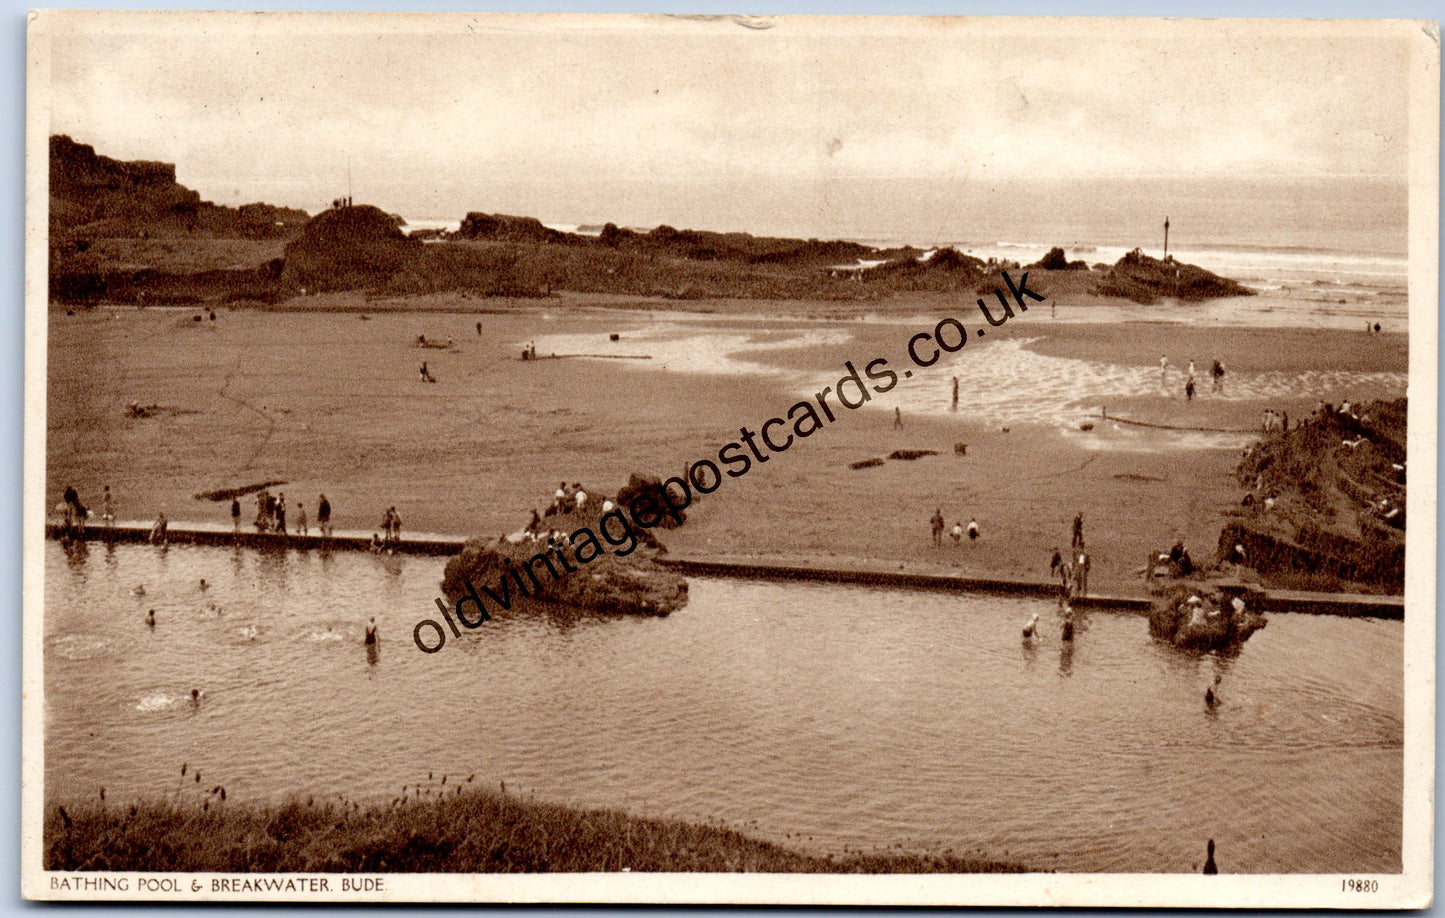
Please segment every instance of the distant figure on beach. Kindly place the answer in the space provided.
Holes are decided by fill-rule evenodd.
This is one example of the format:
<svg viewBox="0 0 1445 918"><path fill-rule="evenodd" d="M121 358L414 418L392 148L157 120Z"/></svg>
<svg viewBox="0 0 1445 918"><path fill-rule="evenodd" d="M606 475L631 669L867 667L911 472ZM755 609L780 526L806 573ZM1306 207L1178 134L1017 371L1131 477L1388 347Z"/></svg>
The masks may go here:
<svg viewBox="0 0 1445 918"><path fill-rule="evenodd" d="M1088 578L1089 571L1091 564L1090 556L1085 551L1080 551L1076 560L1075 573L1077 584L1077 596L1083 596L1087 594Z"/></svg>
<svg viewBox="0 0 1445 918"><path fill-rule="evenodd" d="M1188 364L1187 372L1187 376L1192 379L1195 375L1195 362L1191 359Z"/></svg>
<svg viewBox="0 0 1445 918"><path fill-rule="evenodd" d="M394 506L390 510L392 520L391 541L395 543L399 543L401 539L402 520L398 512Z"/></svg>
<svg viewBox="0 0 1445 918"><path fill-rule="evenodd" d="M1083 521L1082 512L1080 511L1073 520L1072 543L1072 547L1077 549L1082 546L1084 542L1083 531Z"/></svg>
<svg viewBox="0 0 1445 918"><path fill-rule="evenodd" d="M528 532L535 532L541 527L541 517L535 507L531 512L531 519L526 528Z"/></svg>
<svg viewBox="0 0 1445 918"><path fill-rule="evenodd" d="M383 534L384 541L389 543L392 537L393 513L393 508L388 508L379 524L379 526Z"/></svg>
<svg viewBox="0 0 1445 918"><path fill-rule="evenodd" d="M476 331L479 337L482 333L482 324L479 320L476 324Z"/></svg>
<svg viewBox="0 0 1445 918"><path fill-rule="evenodd" d="M1167 376L1168 360L1166 355L1161 355L1160 361L1161 381L1161 388L1167 384Z"/></svg>
<svg viewBox="0 0 1445 918"><path fill-rule="evenodd" d="M420 381L432 383L436 382L435 378L429 373L427 361L423 361L420 368Z"/></svg>
<svg viewBox="0 0 1445 918"><path fill-rule="evenodd" d="M940 545L946 526L945 520L941 513L941 508L938 508L930 520L933 544L936 546Z"/></svg>
<svg viewBox="0 0 1445 918"><path fill-rule="evenodd" d="M903 425L901 417L901 407L895 406L895 418L894 427L897 429L901 429Z"/></svg>
<svg viewBox="0 0 1445 918"><path fill-rule="evenodd" d="M331 517L331 506L325 494L320 494L318 505L318 523L323 537L329 537L331 533L330 519Z"/></svg>
<svg viewBox="0 0 1445 918"><path fill-rule="evenodd" d="M1051 575L1056 574L1060 565L1062 564L1062 557L1059 548L1055 546L1051 559L1050 565Z"/></svg>
<svg viewBox="0 0 1445 918"><path fill-rule="evenodd" d="M147 613L145 621L148 627L154 629L156 622L154 609L150 609Z"/></svg>
<svg viewBox="0 0 1445 918"><path fill-rule="evenodd" d="M971 542L976 542L979 537L979 527L975 518L971 518L967 528L968 536Z"/></svg>
<svg viewBox="0 0 1445 918"><path fill-rule="evenodd" d="M1192 373L1187 380L1185 388L1186 400L1188 401L1192 401L1195 391L1195 381Z"/></svg>
<svg viewBox="0 0 1445 918"><path fill-rule="evenodd" d="M1223 379L1225 375L1225 370L1224 366L1220 360L1215 359L1211 370L1212 380L1212 388L1214 392L1223 394Z"/></svg>
<svg viewBox="0 0 1445 918"><path fill-rule="evenodd" d="M1373 329L1374 334L1377 335L1381 333L1381 326L1378 322L1374 324Z"/></svg>
<svg viewBox="0 0 1445 918"><path fill-rule="evenodd" d="M279 492L275 507L275 527L277 532L282 535L287 534L286 525L286 508L284 492Z"/></svg>
<svg viewBox="0 0 1445 918"><path fill-rule="evenodd" d="M587 493L582 488L580 482L573 484L573 503L577 512L582 512L587 498Z"/></svg>
<svg viewBox="0 0 1445 918"><path fill-rule="evenodd" d="M233 497L230 511L233 522L233 530L239 531L239 522L241 514L241 507L238 498Z"/></svg>
<svg viewBox="0 0 1445 918"><path fill-rule="evenodd" d="M205 578L200 578L199 583L199 589L203 592L207 590L210 586Z"/></svg>
<svg viewBox="0 0 1445 918"><path fill-rule="evenodd" d="M374 615L366 627L364 641L365 645L374 645L378 642L377 631Z"/></svg>
<svg viewBox="0 0 1445 918"><path fill-rule="evenodd" d="M1204 875L1218 875L1218 869L1214 859L1215 849L1215 843L1212 838L1208 840L1207 849L1207 858L1202 871Z"/></svg>
<svg viewBox="0 0 1445 918"><path fill-rule="evenodd" d="M114 505L112 495L110 489L107 484L104 488L102 500L102 520L106 528L112 528L115 518Z"/></svg>
<svg viewBox="0 0 1445 918"><path fill-rule="evenodd" d="M191 691L191 700L193 705L198 705L203 696L204 693L197 689L193 688Z"/></svg>
<svg viewBox="0 0 1445 918"><path fill-rule="evenodd" d="M951 531L951 536L956 545L960 543L963 533L963 526L961 521L956 522Z"/></svg>
<svg viewBox="0 0 1445 918"><path fill-rule="evenodd" d="M378 533L374 532L368 549L373 553L380 553L383 547L381 539Z"/></svg>
<svg viewBox="0 0 1445 918"><path fill-rule="evenodd" d="M307 516L304 508L304 504L298 503L297 506L298 517L297 524L297 531L302 536L308 536L308 525Z"/></svg>
<svg viewBox="0 0 1445 918"><path fill-rule="evenodd" d="M959 400L959 381L957 375L952 378L952 398L951 409L957 412Z"/></svg>

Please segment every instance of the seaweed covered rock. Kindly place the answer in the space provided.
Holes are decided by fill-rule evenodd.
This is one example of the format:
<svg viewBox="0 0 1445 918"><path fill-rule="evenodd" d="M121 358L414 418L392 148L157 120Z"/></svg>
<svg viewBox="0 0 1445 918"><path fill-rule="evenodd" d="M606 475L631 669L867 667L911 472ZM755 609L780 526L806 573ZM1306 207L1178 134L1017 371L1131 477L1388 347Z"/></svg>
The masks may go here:
<svg viewBox="0 0 1445 918"><path fill-rule="evenodd" d="M1141 250L1135 249L1122 257L1092 291L1098 295L1123 297L1144 304L1152 304L1163 298L1173 298L1182 301L1196 301L1215 298L1254 295L1254 291L1230 279L1221 277L1197 266L1179 262L1168 256L1162 260L1145 255Z"/></svg>
<svg viewBox="0 0 1445 918"><path fill-rule="evenodd" d="M469 594L468 583L475 589L487 613L531 610L542 604L606 614L633 614L665 616L687 604L688 586L686 578L656 563L656 550L640 548L623 558L605 553L582 565L567 555L575 570L568 572L556 554L547 552L544 543L524 544L473 539L446 566L441 587L450 604Z"/></svg>
<svg viewBox="0 0 1445 918"><path fill-rule="evenodd" d="M1262 604L1264 594L1241 585L1233 588L1184 583L1172 585L1154 597L1150 615L1150 633L1154 637L1184 649L1202 651L1226 651L1236 649L1252 634L1267 624L1266 617L1253 611ZM1235 599L1239 600L1243 607L1236 608Z"/></svg>
<svg viewBox="0 0 1445 918"><path fill-rule="evenodd" d="M441 586L450 603L473 594L488 614L541 607L611 614L667 615L688 603L687 579L656 562L657 556L666 550L648 530L634 525L620 507L612 507L599 492L587 491L588 497L580 509L574 500L555 503L545 516L536 517L524 530L495 540L471 539L446 566ZM656 481L633 475L634 484Z"/></svg>

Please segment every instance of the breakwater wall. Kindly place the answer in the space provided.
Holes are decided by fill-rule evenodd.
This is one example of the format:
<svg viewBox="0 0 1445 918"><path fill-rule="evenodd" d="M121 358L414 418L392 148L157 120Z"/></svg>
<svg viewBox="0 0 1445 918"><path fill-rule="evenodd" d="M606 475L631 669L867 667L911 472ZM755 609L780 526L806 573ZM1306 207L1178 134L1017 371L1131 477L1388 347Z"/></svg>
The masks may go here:
<svg viewBox="0 0 1445 918"><path fill-rule="evenodd" d="M768 563L747 563L659 557L658 563L685 575L784 581L840 583L900 589L1056 599L1060 588L1054 583L892 571L806 567ZM369 551L371 543L369 534L345 533L324 537L239 530L169 527L166 536L169 543L252 548L262 550L332 550ZM1267 590L1264 611L1338 615L1342 616L1404 619L1403 597ZM467 540L450 536L423 536L404 539L388 547L395 553L444 557L458 554ZM150 540L150 526L126 523L108 527L88 525L81 536L88 541L144 543ZM1073 600L1074 607L1148 614L1151 603L1148 597L1093 595ZM46 524L47 538L61 539L64 528L58 523Z"/></svg>

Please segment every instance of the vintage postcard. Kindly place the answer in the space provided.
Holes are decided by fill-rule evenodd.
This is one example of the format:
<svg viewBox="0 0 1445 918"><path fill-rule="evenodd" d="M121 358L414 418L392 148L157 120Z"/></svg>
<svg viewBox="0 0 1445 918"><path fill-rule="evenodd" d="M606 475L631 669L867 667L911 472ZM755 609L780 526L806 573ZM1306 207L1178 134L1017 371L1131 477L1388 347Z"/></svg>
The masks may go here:
<svg viewBox="0 0 1445 918"><path fill-rule="evenodd" d="M50 900L730 903L1421 907L1433 899L1439 29L1434 21L1374 21L116 12L37 11L28 24L23 893Z"/></svg>

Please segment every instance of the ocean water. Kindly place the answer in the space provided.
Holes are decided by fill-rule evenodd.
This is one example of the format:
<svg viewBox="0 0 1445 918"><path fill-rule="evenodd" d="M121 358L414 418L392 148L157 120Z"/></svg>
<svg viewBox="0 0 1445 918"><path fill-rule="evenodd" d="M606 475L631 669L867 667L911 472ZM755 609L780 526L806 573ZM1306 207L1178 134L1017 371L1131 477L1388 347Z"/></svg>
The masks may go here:
<svg viewBox="0 0 1445 918"><path fill-rule="evenodd" d="M105 798L115 806L140 798L197 799L217 784L239 803L345 797L384 804L421 783L436 793L443 775L553 802L699 821L718 818L753 835L821 853L888 849L998 857L1053 871L1196 872L1212 836L1223 872L1388 872L1401 870L1403 738L1403 628L1400 622L1277 614L1232 657L1183 653L1153 641L1140 615L1090 612L1068 645L1054 603L1039 600L693 578L690 605L666 618L496 619L431 656L414 648L411 628L434 610L443 559L195 547L92 544L78 553L49 541L44 550L45 787L49 803ZM371 615L380 622L380 651L369 659L361 637ZM1041 615L1042 640L1023 646L1019 629L1035 611ZM1202 693L1218 673L1223 704L1211 714Z"/></svg>

